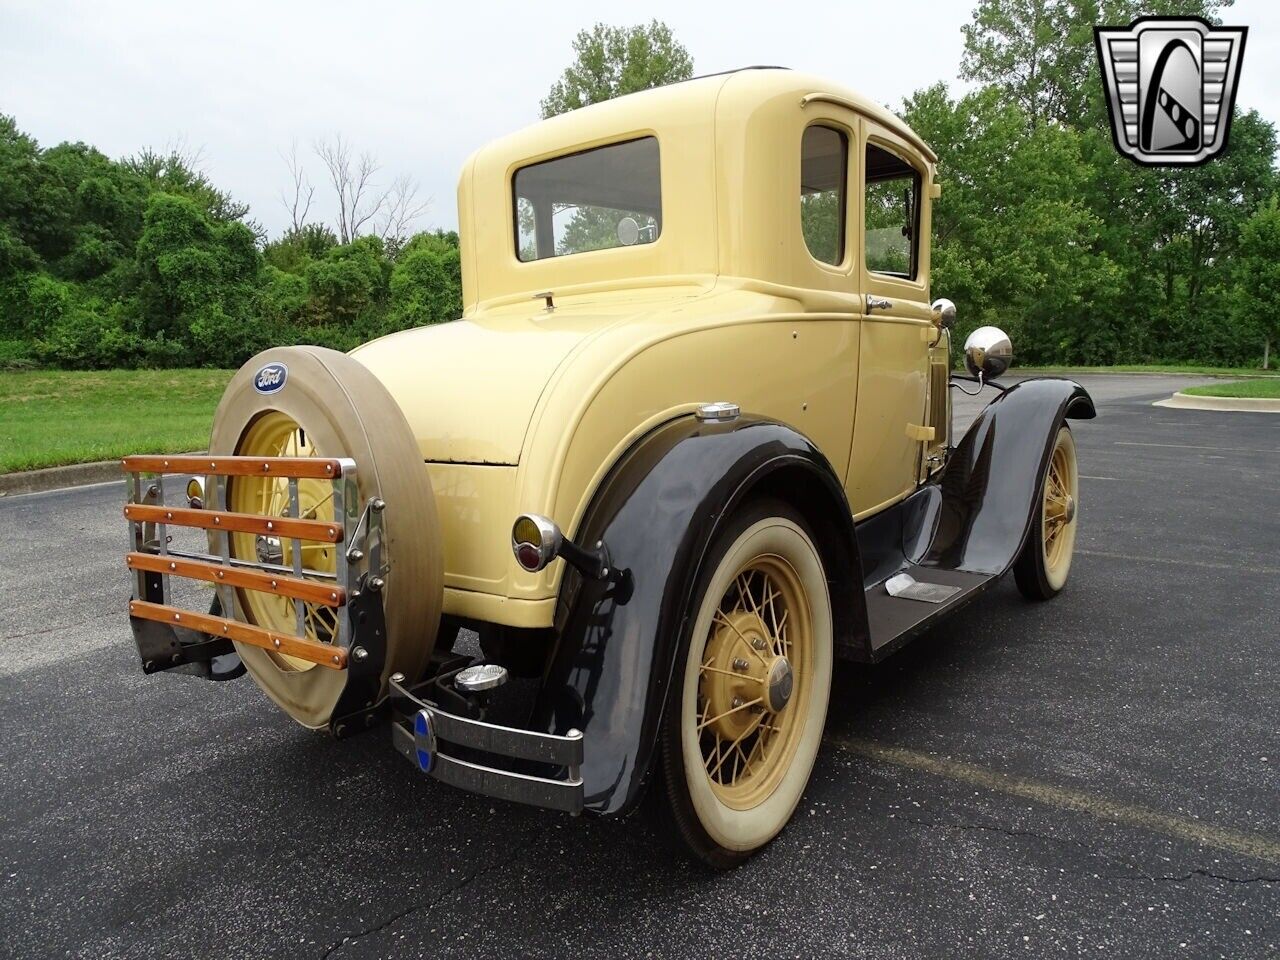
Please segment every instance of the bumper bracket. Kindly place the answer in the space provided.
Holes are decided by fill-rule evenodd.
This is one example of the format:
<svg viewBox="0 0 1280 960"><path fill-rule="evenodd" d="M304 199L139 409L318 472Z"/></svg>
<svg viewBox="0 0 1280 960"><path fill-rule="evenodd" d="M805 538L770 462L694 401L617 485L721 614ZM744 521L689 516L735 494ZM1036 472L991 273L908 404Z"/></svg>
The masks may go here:
<svg viewBox="0 0 1280 960"><path fill-rule="evenodd" d="M398 710L391 726L393 744L397 750L429 776L468 791L505 800L577 814L583 810L584 794L580 772L583 756L583 735L575 729L562 736L488 723L448 712L431 702L417 697L393 678L391 682L393 701L413 712Z"/></svg>

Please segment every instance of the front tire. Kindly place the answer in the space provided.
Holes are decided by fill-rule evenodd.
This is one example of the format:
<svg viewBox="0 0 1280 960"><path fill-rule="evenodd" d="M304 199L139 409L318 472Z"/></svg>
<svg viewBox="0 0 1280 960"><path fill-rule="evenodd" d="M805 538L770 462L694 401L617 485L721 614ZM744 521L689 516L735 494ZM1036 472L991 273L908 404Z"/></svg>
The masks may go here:
<svg viewBox="0 0 1280 960"><path fill-rule="evenodd" d="M1039 601L1047 600L1057 595L1066 584L1072 562L1078 517L1079 490L1076 448L1071 430L1064 424L1059 430L1040 487L1040 502L1028 538L1014 567L1015 583L1026 598Z"/></svg>
<svg viewBox="0 0 1280 960"><path fill-rule="evenodd" d="M804 520L786 504L768 499L743 509L712 544L677 665L678 679L662 725L662 755L667 801L676 834L697 858L718 870L735 866L769 843L787 824L806 788L820 744L828 705L832 667L832 611L822 559Z"/></svg>

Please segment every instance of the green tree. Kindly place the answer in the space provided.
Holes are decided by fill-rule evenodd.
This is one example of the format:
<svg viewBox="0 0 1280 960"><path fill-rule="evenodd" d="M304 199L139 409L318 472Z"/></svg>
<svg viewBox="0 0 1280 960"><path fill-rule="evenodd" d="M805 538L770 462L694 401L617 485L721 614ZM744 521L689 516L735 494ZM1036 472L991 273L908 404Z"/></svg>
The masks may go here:
<svg viewBox="0 0 1280 960"><path fill-rule="evenodd" d="M146 337L163 337L167 342L187 345L195 362L230 366L269 344L270 332L255 320L253 309L262 260L252 232L239 221L215 222L194 199L158 192L148 202L136 253L141 331Z"/></svg>
<svg viewBox="0 0 1280 960"><path fill-rule="evenodd" d="M354 324L372 307L386 304L391 265L385 256L382 241L375 236L362 236L346 244L333 247L322 259L311 262L306 268L305 277L311 296L311 320L318 324Z"/></svg>
<svg viewBox="0 0 1280 960"><path fill-rule="evenodd" d="M933 290L954 300L959 308L958 343L973 327L993 323L1010 331L1021 358L1028 361L1109 362L1116 353L1121 332L1098 320L1097 305L1118 299L1122 278L1113 261L1097 248L1102 224L1083 199L1092 173L1082 157L1081 138L1072 130L1052 124L1032 128L1023 109L992 86L953 101L941 83L914 95L905 106L905 117L926 140L945 146L937 168L943 195L934 206Z"/></svg>
<svg viewBox="0 0 1280 960"><path fill-rule="evenodd" d="M198 169L199 157L177 149L161 152L148 148L122 162L123 166L140 177L154 190L183 196L193 201L210 219L220 222L240 221L246 217L249 211L248 205L235 200L227 193L214 187L206 175ZM255 226L255 233L261 233Z"/></svg>
<svg viewBox="0 0 1280 960"><path fill-rule="evenodd" d="M547 118L620 96L687 79L692 76L693 62L686 48L675 39L669 27L656 19L647 24L628 27L616 27L597 22L592 29L580 31L573 42L575 60L554 84L541 104L542 117Z"/></svg>
<svg viewBox="0 0 1280 960"><path fill-rule="evenodd" d="M686 48L676 40L667 25L655 19L646 25L619 27L598 23L589 30L580 31L573 42L575 60L554 84L540 105L543 119L621 96L688 79L693 75L693 61ZM572 210L558 241L558 253L582 252L617 246L617 219L627 213L589 207ZM527 234L532 234L532 211L526 208L520 211L522 224ZM631 213L642 228L656 226L656 221L642 214ZM558 207L552 216L571 211L568 207Z"/></svg>
<svg viewBox="0 0 1280 960"><path fill-rule="evenodd" d="M339 242L331 229L321 224L305 224L298 228L289 230L278 239L264 244L263 253L265 262L285 272L302 274L311 261L323 258Z"/></svg>
<svg viewBox="0 0 1280 960"><path fill-rule="evenodd" d="M461 291L460 254L457 235L450 233L422 233L413 238L399 255L390 278L391 322L397 329L458 319L462 312Z"/></svg>
<svg viewBox="0 0 1280 960"><path fill-rule="evenodd" d="M1106 123L1106 107L1102 97L1092 30L1097 25L1126 24L1141 14L1197 15L1214 22L1222 8L1231 6L1233 0L1006 0L979 0L969 24L961 28L966 41L960 78L995 86L1021 107L1032 125L1052 121L1079 128Z"/></svg>
<svg viewBox="0 0 1280 960"><path fill-rule="evenodd" d="M1236 274L1232 300L1235 318L1234 328L1242 334L1246 342L1241 345L1242 359L1253 360L1257 346L1262 346L1262 369L1269 369L1272 348L1280 338L1280 198L1273 196L1247 219L1241 228L1236 263Z"/></svg>

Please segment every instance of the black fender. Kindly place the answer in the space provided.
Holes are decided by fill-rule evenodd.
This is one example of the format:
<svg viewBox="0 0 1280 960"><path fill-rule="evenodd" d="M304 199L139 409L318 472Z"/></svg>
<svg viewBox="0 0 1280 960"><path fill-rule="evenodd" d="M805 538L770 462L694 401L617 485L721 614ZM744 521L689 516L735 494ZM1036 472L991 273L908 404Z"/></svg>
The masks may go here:
<svg viewBox="0 0 1280 960"><path fill-rule="evenodd" d="M692 618L693 596L707 550L724 522L744 499L754 495L779 496L804 513L817 537L831 583L841 586L862 582L851 515L841 483L823 454L799 432L779 423L745 416L726 423L703 422L689 415L663 425L641 439L615 465L595 495L574 540L588 547L602 540L619 578L611 584L584 580L575 570L566 570L556 617L558 637L533 714L534 727L560 733L575 727L584 733L584 809L603 815L626 813L636 805L654 761L658 732L672 682L674 662ZM859 589L832 589L838 644L865 644L866 623L865 598Z"/></svg>
<svg viewBox="0 0 1280 960"><path fill-rule="evenodd" d="M1020 554L1039 504L1040 486L1058 431L1066 419L1093 419L1097 413L1088 391L1074 381L1059 378L1036 378L1009 387L985 407L952 452L938 482L915 495L915 516L906 523L905 552L912 563L993 575L1006 573Z"/></svg>

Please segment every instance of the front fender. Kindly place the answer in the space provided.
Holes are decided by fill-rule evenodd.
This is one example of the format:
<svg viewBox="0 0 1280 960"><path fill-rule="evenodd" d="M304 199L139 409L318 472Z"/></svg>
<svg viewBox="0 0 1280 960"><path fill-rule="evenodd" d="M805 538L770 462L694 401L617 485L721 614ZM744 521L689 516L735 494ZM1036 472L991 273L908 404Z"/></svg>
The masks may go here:
<svg viewBox="0 0 1280 960"><path fill-rule="evenodd" d="M1036 378L1010 386L983 409L951 455L937 487L923 513L929 519L913 524L917 534L914 544L907 544L907 556L919 564L997 575L1005 573L1016 560L1030 530L1040 496L1040 484L1059 429L1065 419L1093 419L1097 413L1088 391L1071 379Z"/></svg>
<svg viewBox="0 0 1280 960"><path fill-rule="evenodd" d="M658 731L672 678L674 661L687 628L704 555L724 519L753 491L767 490L772 496L790 494L822 512L827 534L835 529L846 551L833 574L855 584L860 581L851 518L840 482L822 453L801 434L779 423L745 417L729 423L702 422L689 415L658 428L635 445L613 469L589 507L576 539L583 545L603 541L615 570L626 571L620 586L585 581L574 571L566 571L557 614L558 641L534 713L534 725L553 733L576 728L584 733L583 779L586 810L605 815L625 812L635 805L654 757ZM861 623L852 629L866 631L861 591L856 591Z"/></svg>

